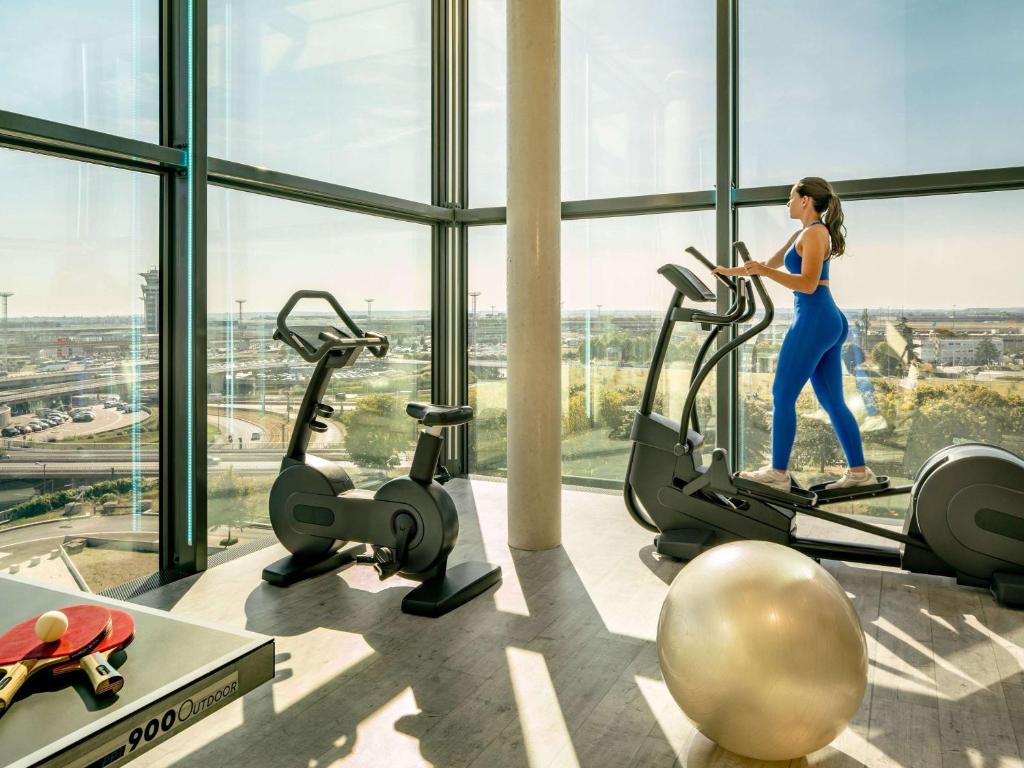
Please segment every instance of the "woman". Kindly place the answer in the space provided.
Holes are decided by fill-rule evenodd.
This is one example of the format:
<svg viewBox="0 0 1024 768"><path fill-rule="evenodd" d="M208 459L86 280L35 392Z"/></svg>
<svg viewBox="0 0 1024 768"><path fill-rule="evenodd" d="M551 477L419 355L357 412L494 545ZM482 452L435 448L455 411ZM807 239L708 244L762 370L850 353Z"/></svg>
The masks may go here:
<svg viewBox="0 0 1024 768"><path fill-rule="evenodd" d="M796 432L796 400L809 378L816 396L830 419L850 467L841 479L829 484L827 488L845 488L878 483L873 472L865 466L859 428L845 402L843 394L841 351L849 330L847 320L836 304L829 289L829 267L831 259L844 253L846 232L840 200L826 180L818 177L806 177L791 188L788 205L789 217L802 221L803 227L767 262L752 261L736 268L715 268L716 273L733 276L761 275L795 291L795 318L785 337L779 356L773 388L772 462L759 470L740 472L740 477L783 491L792 489L788 466ZM777 268L784 265L788 272Z"/></svg>

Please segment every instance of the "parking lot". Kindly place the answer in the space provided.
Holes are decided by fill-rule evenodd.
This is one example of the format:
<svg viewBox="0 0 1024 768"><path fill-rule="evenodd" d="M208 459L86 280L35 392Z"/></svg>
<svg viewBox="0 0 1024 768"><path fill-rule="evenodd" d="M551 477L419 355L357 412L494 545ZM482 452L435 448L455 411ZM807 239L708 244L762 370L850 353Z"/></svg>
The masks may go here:
<svg viewBox="0 0 1024 768"><path fill-rule="evenodd" d="M144 420L149 414L144 409L134 413L124 413L113 408L105 408L100 405L95 405L73 409L77 411L87 411L93 415L93 420L81 422L70 421L30 434L6 438L13 441L38 442L60 441L78 438L86 435L99 433L126 427L136 422ZM12 418L12 426L20 427L41 418L35 413Z"/></svg>

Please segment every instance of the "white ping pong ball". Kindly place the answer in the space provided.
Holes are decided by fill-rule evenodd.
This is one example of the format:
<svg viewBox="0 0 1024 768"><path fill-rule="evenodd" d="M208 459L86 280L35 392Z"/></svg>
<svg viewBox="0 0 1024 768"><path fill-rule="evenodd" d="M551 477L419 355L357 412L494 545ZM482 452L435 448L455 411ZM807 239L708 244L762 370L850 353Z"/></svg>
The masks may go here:
<svg viewBox="0 0 1024 768"><path fill-rule="evenodd" d="M53 610L42 614L37 620L35 626L35 635L43 642L53 642L60 639L64 634L68 627L68 619L66 615L60 611Z"/></svg>

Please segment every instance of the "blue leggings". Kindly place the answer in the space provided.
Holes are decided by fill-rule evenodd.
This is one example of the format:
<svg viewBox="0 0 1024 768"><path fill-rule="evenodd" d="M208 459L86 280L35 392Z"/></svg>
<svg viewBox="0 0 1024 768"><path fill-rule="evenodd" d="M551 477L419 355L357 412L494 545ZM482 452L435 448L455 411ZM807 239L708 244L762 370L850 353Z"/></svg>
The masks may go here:
<svg viewBox="0 0 1024 768"><path fill-rule="evenodd" d="M813 294L797 293L795 301L795 320L786 335L780 351L773 387L772 466L780 470L787 470L796 432L796 400L809 378L816 396L829 417L850 467L865 465L860 434L856 421L845 402L843 393L841 351L849 330L847 320L835 303L827 286L819 286Z"/></svg>

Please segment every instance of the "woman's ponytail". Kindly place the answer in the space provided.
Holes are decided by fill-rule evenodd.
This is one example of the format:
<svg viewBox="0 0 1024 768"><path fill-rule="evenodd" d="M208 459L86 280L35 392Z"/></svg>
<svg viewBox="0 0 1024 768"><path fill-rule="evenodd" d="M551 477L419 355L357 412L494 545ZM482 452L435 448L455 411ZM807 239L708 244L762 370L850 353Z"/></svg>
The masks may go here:
<svg viewBox="0 0 1024 768"><path fill-rule="evenodd" d="M833 192L830 197L823 220L827 227L831 238L831 247L830 256L839 256L844 253L846 244L845 240L846 228L844 224L844 214L839 197Z"/></svg>
<svg viewBox="0 0 1024 768"><path fill-rule="evenodd" d="M831 185L825 179L818 177L806 177L797 183L797 193L802 196L808 196L812 198L815 211L822 217L823 223L827 226L831 239L829 257L840 256L846 251L846 228L844 224L844 215L840 199L835 193Z"/></svg>

